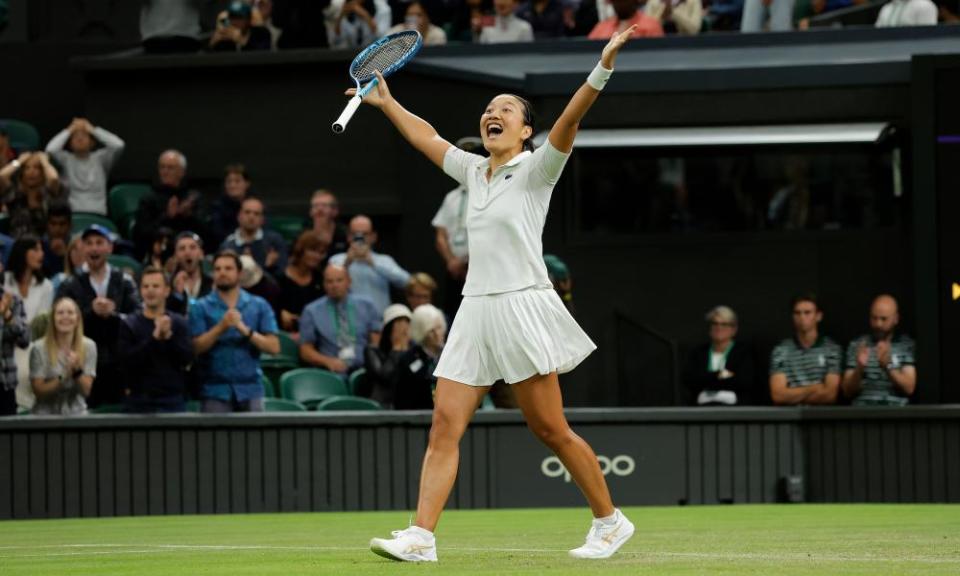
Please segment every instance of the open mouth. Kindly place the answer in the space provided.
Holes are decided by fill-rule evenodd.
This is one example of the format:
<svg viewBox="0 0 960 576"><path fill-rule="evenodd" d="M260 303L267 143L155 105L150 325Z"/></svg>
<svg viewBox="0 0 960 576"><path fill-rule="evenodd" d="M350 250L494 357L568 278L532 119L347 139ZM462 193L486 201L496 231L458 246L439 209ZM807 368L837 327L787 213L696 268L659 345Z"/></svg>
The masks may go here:
<svg viewBox="0 0 960 576"><path fill-rule="evenodd" d="M493 137L498 136L503 133L503 126L498 123L491 123L486 126L487 137Z"/></svg>

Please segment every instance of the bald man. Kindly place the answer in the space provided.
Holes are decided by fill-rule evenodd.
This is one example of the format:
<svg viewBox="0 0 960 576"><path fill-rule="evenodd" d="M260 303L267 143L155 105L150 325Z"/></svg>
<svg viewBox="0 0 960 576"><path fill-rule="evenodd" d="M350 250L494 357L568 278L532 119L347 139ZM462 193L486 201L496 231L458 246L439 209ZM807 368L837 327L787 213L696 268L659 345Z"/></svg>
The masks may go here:
<svg viewBox="0 0 960 576"><path fill-rule="evenodd" d="M842 384L843 393L856 405L906 405L915 390L917 377L914 356L914 342L909 336L895 332L900 320L896 298L883 293L875 298L870 308L870 322L871 334L859 337L849 344L846 355L847 362Z"/></svg>
<svg viewBox="0 0 960 576"><path fill-rule="evenodd" d="M171 228L175 233L191 231L204 238L206 230L200 210L201 196L199 192L188 187L186 182L187 158L178 150L170 149L160 153L157 164L157 174L153 186L153 192L142 198L139 203L132 233L138 259L142 258L152 245L156 230L161 227Z"/></svg>
<svg viewBox="0 0 960 576"><path fill-rule="evenodd" d="M386 307L391 303L390 288L405 289L411 275L396 263L392 257L375 252L373 248L377 241L377 235L369 216L359 215L350 220L348 237L349 247L347 252L334 255L330 258L330 263L346 268L352 279L351 293L369 299L375 306L378 314L382 314Z"/></svg>
<svg viewBox="0 0 960 576"><path fill-rule="evenodd" d="M305 306L300 318L300 357L307 364L341 374L347 374L362 366L366 345L375 343L379 337L381 315L368 299L351 293L351 277L345 267L329 264L324 271L324 288L326 295Z"/></svg>

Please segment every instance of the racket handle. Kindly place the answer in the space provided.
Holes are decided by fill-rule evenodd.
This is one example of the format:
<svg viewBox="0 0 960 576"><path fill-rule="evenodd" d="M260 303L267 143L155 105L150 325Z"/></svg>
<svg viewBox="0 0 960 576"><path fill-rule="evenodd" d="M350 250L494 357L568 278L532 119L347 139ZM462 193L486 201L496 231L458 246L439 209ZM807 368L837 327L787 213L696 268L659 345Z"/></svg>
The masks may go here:
<svg viewBox="0 0 960 576"><path fill-rule="evenodd" d="M360 95L356 95L351 98L343 111L337 120L332 124L332 129L335 134L340 134L344 132L348 123L360 105L362 99Z"/></svg>

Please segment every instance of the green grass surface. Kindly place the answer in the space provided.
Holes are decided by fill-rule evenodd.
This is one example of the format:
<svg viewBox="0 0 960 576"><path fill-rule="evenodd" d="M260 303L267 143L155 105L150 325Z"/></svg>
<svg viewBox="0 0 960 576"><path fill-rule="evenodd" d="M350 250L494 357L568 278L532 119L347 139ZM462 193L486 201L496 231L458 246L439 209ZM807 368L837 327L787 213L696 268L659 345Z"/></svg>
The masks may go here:
<svg viewBox="0 0 960 576"><path fill-rule="evenodd" d="M623 509L638 527L635 535L614 558L603 561L579 561L568 558L565 551L582 543L590 518L586 509L450 511L445 514L438 534L439 565L400 564L379 558L366 549L369 539L406 526L410 514L401 512L155 517L0 522L0 575L65 575L254 574L258 575L425 574L649 574L866 575L889 574L960 575L960 506L932 505L821 505L787 506L749 506Z"/></svg>

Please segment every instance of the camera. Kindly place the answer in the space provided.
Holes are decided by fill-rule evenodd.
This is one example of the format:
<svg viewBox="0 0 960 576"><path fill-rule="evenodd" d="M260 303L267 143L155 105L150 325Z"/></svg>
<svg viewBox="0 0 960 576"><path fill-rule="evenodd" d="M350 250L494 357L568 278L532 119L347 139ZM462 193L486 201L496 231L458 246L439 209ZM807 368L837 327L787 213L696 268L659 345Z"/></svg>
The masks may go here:
<svg viewBox="0 0 960 576"><path fill-rule="evenodd" d="M366 243L366 238L364 234L362 233L357 233L352 236L352 242L358 244L362 245Z"/></svg>

